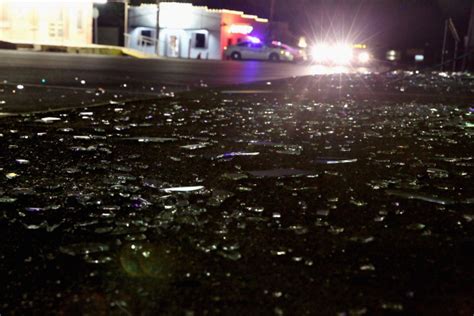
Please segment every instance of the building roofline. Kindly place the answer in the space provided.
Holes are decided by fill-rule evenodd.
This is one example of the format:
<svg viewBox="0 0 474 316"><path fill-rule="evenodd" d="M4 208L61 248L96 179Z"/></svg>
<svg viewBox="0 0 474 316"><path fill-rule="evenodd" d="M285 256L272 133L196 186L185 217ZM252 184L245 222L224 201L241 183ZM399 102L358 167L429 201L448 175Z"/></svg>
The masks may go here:
<svg viewBox="0 0 474 316"><path fill-rule="evenodd" d="M241 18L254 20L254 21L262 23L268 23L269 19L261 18L256 15L245 14L245 12L241 11L226 9L214 9L210 8L207 6L196 6L190 3L170 2L163 2L159 4L162 5L172 5L190 7L203 10L207 12L214 13L220 13L236 15L240 16ZM158 6L155 4L142 4L139 6Z"/></svg>

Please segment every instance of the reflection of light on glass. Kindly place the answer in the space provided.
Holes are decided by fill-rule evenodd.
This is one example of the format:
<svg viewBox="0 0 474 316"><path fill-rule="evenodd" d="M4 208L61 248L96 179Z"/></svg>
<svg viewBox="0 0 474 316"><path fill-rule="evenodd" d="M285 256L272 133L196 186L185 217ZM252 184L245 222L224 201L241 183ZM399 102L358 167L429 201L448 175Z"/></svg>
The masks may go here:
<svg viewBox="0 0 474 316"><path fill-rule="evenodd" d="M249 61L241 64L244 66L240 75L244 82L251 82L255 81L255 78L258 77L262 70L262 63L254 61Z"/></svg>
<svg viewBox="0 0 474 316"><path fill-rule="evenodd" d="M149 244L144 243L144 244L137 243L128 245L123 248L120 254L120 261L122 268L128 276L136 277L165 278L167 274L166 271L169 267L168 256L165 251L161 251L157 248Z"/></svg>
<svg viewBox="0 0 474 316"><path fill-rule="evenodd" d="M332 71L333 70L335 74L344 73L348 73L350 72L348 68L344 66L335 66L337 67L332 67Z"/></svg>
<svg viewBox="0 0 474 316"><path fill-rule="evenodd" d="M314 75L327 75L336 74L349 73L350 71L348 67L342 66L334 66L316 65L312 65L314 66L310 66L310 73Z"/></svg>
<svg viewBox="0 0 474 316"><path fill-rule="evenodd" d="M358 67L356 71L357 73L366 74L370 74L371 72L369 68L364 67L360 67L359 68Z"/></svg>
<svg viewBox="0 0 474 316"><path fill-rule="evenodd" d="M312 65L309 69L309 73L313 75L323 75L344 74L357 73L364 74L368 74L372 73L372 70L366 67L364 67L354 68L341 65L336 66L318 65Z"/></svg>

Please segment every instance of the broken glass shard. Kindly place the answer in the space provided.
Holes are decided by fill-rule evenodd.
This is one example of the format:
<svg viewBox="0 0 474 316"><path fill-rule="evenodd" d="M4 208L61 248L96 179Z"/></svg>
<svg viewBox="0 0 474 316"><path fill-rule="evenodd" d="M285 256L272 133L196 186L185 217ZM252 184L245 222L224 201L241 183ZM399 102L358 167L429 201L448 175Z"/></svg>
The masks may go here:
<svg viewBox="0 0 474 316"><path fill-rule="evenodd" d="M180 192L190 192L202 190L206 187L203 186L186 186L182 187L175 187L165 188L161 190L165 192L167 193Z"/></svg>
<svg viewBox="0 0 474 316"><path fill-rule="evenodd" d="M309 175L313 174L314 173L308 171L296 169L273 169L271 170L249 171L248 173L253 176L259 178L270 178L291 177L295 177Z"/></svg>

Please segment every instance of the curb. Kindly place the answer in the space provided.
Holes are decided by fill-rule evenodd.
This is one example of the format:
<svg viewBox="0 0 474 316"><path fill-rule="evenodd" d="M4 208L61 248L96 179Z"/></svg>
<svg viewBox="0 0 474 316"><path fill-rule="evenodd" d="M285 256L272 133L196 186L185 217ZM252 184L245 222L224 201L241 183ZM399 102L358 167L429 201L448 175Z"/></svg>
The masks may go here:
<svg viewBox="0 0 474 316"><path fill-rule="evenodd" d="M157 56L144 53L134 49L116 46L98 45L79 46L57 45L36 44L28 43L16 43L0 41L0 49L21 50L45 52L56 52L72 54L90 54L110 56L127 56L140 59L147 59L156 58Z"/></svg>

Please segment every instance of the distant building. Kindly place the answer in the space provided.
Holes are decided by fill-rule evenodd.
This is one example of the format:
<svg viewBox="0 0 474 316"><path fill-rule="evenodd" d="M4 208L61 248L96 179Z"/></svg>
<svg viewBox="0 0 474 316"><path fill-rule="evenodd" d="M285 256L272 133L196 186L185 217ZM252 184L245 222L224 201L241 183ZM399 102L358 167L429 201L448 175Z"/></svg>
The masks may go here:
<svg viewBox="0 0 474 316"><path fill-rule="evenodd" d="M77 45L92 44L93 4L92 0L73 1L51 0L25 0L21 1L15 0L0 0L0 41L5 41L17 43L50 44L48 45Z"/></svg>
<svg viewBox="0 0 474 316"><path fill-rule="evenodd" d="M225 48L245 40L250 36L261 37L267 35L268 21L252 15L247 15L240 11L210 9L206 7L195 6L185 3L164 2L159 5L143 5L139 7L131 7L129 11L129 33L127 37L126 46L162 56L178 58L199 59L211 59L218 60L223 58Z"/></svg>
<svg viewBox="0 0 474 316"><path fill-rule="evenodd" d="M158 18L158 10L157 5L143 4L141 6L133 7L135 6L129 7L128 16L129 33L125 35L125 47L136 49L149 54L158 54L157 28Z"/></svg>

